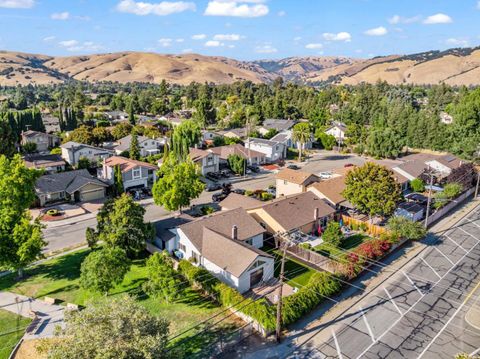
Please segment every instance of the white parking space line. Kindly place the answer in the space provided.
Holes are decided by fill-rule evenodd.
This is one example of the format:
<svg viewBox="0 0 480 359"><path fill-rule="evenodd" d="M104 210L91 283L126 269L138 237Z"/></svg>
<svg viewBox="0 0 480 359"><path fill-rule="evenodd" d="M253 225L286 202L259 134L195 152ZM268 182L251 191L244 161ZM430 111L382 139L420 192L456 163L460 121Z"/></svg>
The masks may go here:
<svg viewBox="0 0 480 359"><path fill-rule="evenodd" d="M361 307L360 306L360 310L362 313L362 317L367 328L369 334L372 340L372 342L375 342L375 340L373 332L369 324L365 315L365 312L363 308Z"/></svg>
<svg viewBox="0 0 480 359"><path fill-rule="evenodd" d="M435 269L422 257L421 259L434 273L438 278L442 278L441 277Z"/></svg>
<svg viewBox="0 0 480 359"><path fill-rule="evenodd" d="M398 312L399 312L400 316L404 315L403 314L402 312L394 300L391 295L385 287L383 287L384 290L392 303Z"/></svg>
<svg viewBox="0 0 480 359"><path fill-rule="evenodd" d="M436 247L432 247L437 251L444 257L453 265L454 265L454 262L451 260L442 252Z"/></svg>
<svg viewBox="0 0 480 359"><path fill-rule="evenodd" d="M480 228L480 225L479 225L473 221L468 223L472 223L473 224L479 228ZM479 350L480 350L480 349L479 348Z"/></svg>
<svg viewBox="0 0 480 359"><path fill-rule="evenodd" d="M418 291L421 296L423 296L423 293L417 286L408 276L403 270L402 273L407 279L414 288Z"/></svg>
<svg viewBox="0 0 480 359"><path fill-rule="evenodd" d="M458 227L458 228L470 236L476 240L478 241L476 242L480 242L480 240L478 238L467 231L460 227Z"/></svg>
<svg viewBox="0 0 480 359"><path fill-rule="evenodd" d="M479 353L480 353L480 347L478 348L474 351L475 352L470 353L470 357L473 357Z"/></svg>
<svg viewBox="0 0 480 359"><path fill-rule="evenodd" d="M335 345L338 355L339 359L343 359L343 358L338 341L334 330L332 328L332 336L334 340Z"/></svg>
<svg viewBox="0 0 480 359"><path fill-rule="evenodd" d="M467 250L460 245L454 240L452 238L445 234L445 237L448 239L460 248L465 252L467 252Z"/></svg>

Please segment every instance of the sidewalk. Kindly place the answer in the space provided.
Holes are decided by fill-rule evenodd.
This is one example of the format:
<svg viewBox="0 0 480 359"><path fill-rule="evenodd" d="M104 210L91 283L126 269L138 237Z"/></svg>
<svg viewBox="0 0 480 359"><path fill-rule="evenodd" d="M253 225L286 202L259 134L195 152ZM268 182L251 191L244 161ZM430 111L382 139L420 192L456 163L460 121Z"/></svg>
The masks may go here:
<svg viewBox="0 0 480 359"><path fill-rule="evenodd" d="M21 295L9 292L0 292L0 308L25 317L32 318L32 312L36 312L36 317L25 333L23 339L34 339L50 337L54 336L55 329L57 325L64 326L64 307L59 305L50 305L41 300L31 298Z"/></svg>

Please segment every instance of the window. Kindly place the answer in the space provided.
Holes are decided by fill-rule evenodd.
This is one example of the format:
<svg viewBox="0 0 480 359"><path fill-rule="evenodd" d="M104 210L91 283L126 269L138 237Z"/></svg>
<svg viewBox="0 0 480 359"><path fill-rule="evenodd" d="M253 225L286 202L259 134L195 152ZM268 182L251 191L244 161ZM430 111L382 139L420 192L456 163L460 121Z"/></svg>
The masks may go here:
<svg viewBox="0 0 480 359"><path fill-rule="evenodd" d="M179 250L183 252L184 253L186 253L186 248L184 244L180 243L179 244Z"/></svg>
<svg viewBox="0 0 480 359"><path fill-rule="evenodd" d="M135 168L137 169L133 169L132 174L133 179L136 179L141 178L141 169L139 168Z"/></svg>
<svg viewBox="0 0 480 359"><path fill-rule="evenodd" d="M288 183L288 181L286 180L284 180L284 185L287 185Z"/></svg>

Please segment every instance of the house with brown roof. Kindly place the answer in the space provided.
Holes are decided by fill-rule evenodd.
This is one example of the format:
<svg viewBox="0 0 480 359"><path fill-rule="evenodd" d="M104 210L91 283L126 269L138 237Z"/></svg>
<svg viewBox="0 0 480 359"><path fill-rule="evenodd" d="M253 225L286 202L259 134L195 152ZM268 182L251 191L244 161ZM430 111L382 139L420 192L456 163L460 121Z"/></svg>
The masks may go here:
<svg viewBox="0 0 480 359"><path fill-rule="evenodd" d="M428 167L444 177L449 175L453 169L460 167L464 162L459 158L453 155L449 154L439 155L441 154L421 153L415 153L402 157L401 159L406 162L411 161L415 161L424 163Z"/></svg>
<svg viewBox="0 0 480 359"><path fill-rule="evenodd" d="M206 150L218 155L220 159L220 164L226 164L229 156L235 154L247 160L249 165L257 165L262 164L266 162L266 154L253 150L245 148L242 144L233 144L224 146L214 147Z"/></svg>
<svg viewBox="0 0 480 359"><path fill-rule="evenodd" d="M104 160L102 168L100 172L99 177L111 184L114 183L115 166L119 166L122 174L123 186L125 191L129 189L138 188L151 188L156 180L156 171L159 167L145 162L134 160L119 156L113 156Z"/></svg>
<svg viewBox="0 0 480 359"><path fill-rule="evenodd" d="M332 206L338 210L342 208L352 208L352 206L345 198L342 193L346 187L345 182L345 176L337 176L324 181L315 182L308 186L308 191L310 191L318 197L326 200Z"/></svg>
<svg viewBox="0 0 480 359"><path fill-rule="evenodd" d="M21 137L21 145L23 146L29 143L35 143L37 152L43 152L48 150L59 145L61 140L58 136L37 131L30 130L22 132Z"/></svg>
<svg viewBox="0 0 480 359"><path fill-rule="evenodd" d="M175 252L178 256L190 260L197 265L203 267L227 284L242 293L247 291L252 287L273 278L274 272L274 261L273 257L259 249L263 244L263 236L266 230L260 225L242 208L238 208L227 211L222 211L179 225L176 229Z"/></svg>
<svg viewBox="0 0 480 359"><path fill-rule="evenodd" d="M416 160L410 160L412 161L407 161L397 166L392 168L393 171L405 177L410 181L420 177L427 169L429 167L424 162Z"/></svg>
<svg viewBox="0 0 480 359"><path fill-rule="evenodd" d="M24 163L27 168L31 168L44 170L45 174L50 174L66 170L65 169L66 163L60 155L54 155L50 154L46 155L36 154L30 154L23 157Z"/></svg>
<svg viewBox="0 0 480 359"><path fill-rule="evenodd" d="M276 178L276 197L278 198L283 196L287 196L300 193L306 192L308 186L311 184L320 180L320 178L314 174L297 170L285 168L277 173Z"/></svg>
<svg viewBox="0 0 480 359"><path fill-rule="evenodd" d="M247 210L250 215L257 220L260 225L266 229L268 233L287 232L297 230L306 233L310 233L317 229L319 226L324 227L329 220L332 219L336 211L325 200L320 198L311 191L286 197L281 199L277 199L267 203L260 207Z"/></svg>
<svg viewBox="0 0 480 359"><path fill-rule="evenodd" d="M219 168L220 158L218 154L208 151L196 148L191 148L189 152L189 156L191 160L199 166L202 175L205 175L210 172L218 172Z"/></svg>
<svg viewBox="0 0 480 359"><path fill-rule="evenodd" d="M246 210L258 207L264 203L255 198L231 192L225 199L218 203L222 211L235 209L242 208Z"/></svg>

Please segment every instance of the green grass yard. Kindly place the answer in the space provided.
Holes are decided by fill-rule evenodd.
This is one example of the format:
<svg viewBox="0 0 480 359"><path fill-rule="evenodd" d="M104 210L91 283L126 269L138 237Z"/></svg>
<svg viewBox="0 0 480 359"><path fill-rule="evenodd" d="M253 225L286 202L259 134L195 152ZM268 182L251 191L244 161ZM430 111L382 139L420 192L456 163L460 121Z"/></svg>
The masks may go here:
<svg viewBox="0 0 480 359"><path fill-rule="evenodd" d="M31 319L23 317L7 311L0 309L0 359L7 359L15 346L22 337L27 327L30 323Z"/></svg>
<svg viewBox="0 0 480 359"><path fill-rule="evenodd" d="M338 249L330 245L323 243L315 247L314 250L334 260L341 260L345 255L345 251L353 249L362 243L366 241L371 238L367 235L359 233L346 237Z"/></svg>
<svg viewBox="0 0 480 359"><path fill-rule="evenodd" d="M14 274L0 278L0 290L13 292L41 299L46 296L53 297L63 302L84 305L91 299L103 296L81 289L79 285L80 267L81 263L88 254L90 250L81 250L47 261L26 270L26 279L17 282ZM110 296L115 296L125 293L137 296L140 303L144 306L153 314L167 318L171 323L170 330L172 336L178 334L213 315L221 311L221 307L204 297L198 292L190 288L186 289L185 293L179 301L169 304L157 299L149 297L142 291L142 285L147 279L147 272L144 258L134 261L123 282L110 291ZM230 327L234 321L227 321L226 326Z"/></svg>

